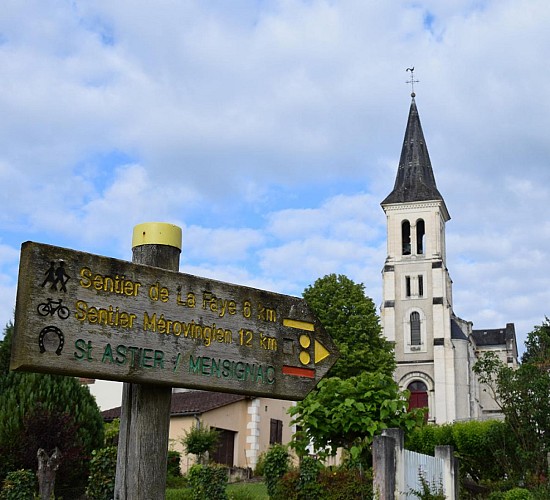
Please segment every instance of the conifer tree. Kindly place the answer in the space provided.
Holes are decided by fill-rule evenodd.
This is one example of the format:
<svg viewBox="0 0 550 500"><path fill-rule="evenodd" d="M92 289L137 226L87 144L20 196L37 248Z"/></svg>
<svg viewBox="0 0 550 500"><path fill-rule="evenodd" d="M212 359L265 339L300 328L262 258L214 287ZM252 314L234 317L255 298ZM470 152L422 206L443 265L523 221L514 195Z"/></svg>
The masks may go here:
<svg viewBox="0 0 550 500"><path fill-rule="evenodd" d="M9 356L14 325L8 324L5 330L5 336L0 346L0 481L8 472L22 468L32 468L36 470L37 465L36 454L39 448L43 448L49 453L57 446L65 457L59 470L58 492L64 488L84 487L87 476L87 463L93 449L103 446L103 421L95 400L86 386L82 386L76 378L57 375L35 373L9 372Z"/></svg>

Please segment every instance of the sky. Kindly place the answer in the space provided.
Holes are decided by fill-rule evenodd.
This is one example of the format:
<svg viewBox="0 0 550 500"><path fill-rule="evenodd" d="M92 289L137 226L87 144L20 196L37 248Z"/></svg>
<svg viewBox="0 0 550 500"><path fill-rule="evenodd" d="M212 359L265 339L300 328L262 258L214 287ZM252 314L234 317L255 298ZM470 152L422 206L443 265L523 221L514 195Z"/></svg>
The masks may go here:
<svg viewBox="0 0 550 500"><path fill-rule="evenodd" d="M325 0L206 0L118 1L2 0L0 24L0 325L13 319L21 243L29 240L131 261L131 238L134 225L155 220L177 224L183 229L182 272L297 296L318 278L330 273L342 274L365 285L365 292L380 306L386 245L385 217L380 204L393 187L411 99L408 67L414 66L416 100L437 183L452 217L446 226L447 264L453 283L454 312L478 329L503 327L513 321L521 349L528 332L550 315L550 151L549 4L548 0L430 0L425 1Z"/></svg>

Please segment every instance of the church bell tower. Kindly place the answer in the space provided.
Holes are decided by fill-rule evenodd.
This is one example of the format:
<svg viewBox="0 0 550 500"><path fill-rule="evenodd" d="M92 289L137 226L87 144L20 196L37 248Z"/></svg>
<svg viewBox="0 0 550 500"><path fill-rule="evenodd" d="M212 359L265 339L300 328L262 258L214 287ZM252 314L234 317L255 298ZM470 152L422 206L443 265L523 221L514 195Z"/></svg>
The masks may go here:
<svg viewBox="0 0 550 500"><path fill-rule="evenodd" d="M459 405L458 401L468 401L469 382L467 372L460 365L459 354L464 348L456 350L457 341L468 344L468 337L463 331L468 325L453 315L451 281L446 264L445 227L450 218L445 202L437 187L413 92L397 174L393 189L381 204L387 219L387 255L383 271L383 301L381 309L383 332L386 338L394 343L397 366L395 378L401 388L411 391L411 407L429 407L429 421L448 422L471 416L469 405Z"/></svg>

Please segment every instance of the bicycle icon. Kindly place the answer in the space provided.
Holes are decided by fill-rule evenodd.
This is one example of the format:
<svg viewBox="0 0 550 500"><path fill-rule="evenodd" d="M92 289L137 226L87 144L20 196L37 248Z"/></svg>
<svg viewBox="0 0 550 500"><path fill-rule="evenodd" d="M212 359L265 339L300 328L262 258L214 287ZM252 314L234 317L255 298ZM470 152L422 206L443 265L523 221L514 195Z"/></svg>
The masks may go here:
<svg viewBox="0 0 550 500"><path fill-rule="evenodd" d="M48 298L46 303L40 303L37 308L38 313L42 316L46 316L50 315L53 316L57 312L58 317L61 319L67 319L70 315L70 311L68 307L62 305L62 299L57 300L53 300Z"/></svg>

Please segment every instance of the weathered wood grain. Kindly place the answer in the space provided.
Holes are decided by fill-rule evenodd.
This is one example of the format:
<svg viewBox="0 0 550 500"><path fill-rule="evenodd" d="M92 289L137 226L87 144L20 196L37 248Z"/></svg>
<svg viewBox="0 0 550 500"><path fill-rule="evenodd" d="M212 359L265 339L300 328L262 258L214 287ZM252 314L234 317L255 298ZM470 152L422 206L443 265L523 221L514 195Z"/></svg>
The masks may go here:
<svg viewBox="0 0 550 500"><path fill-rule="evenodd" d="M22 247L11 368L131 382L221 391L298 400L302 399L328 371L338 356L337 349L303 299L148 266L27 241ZM151 252L144 246L137 252Z"/></svg>

